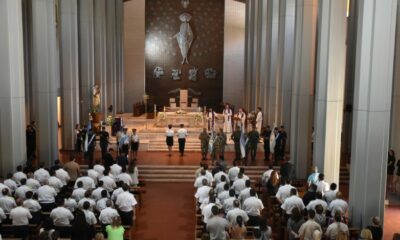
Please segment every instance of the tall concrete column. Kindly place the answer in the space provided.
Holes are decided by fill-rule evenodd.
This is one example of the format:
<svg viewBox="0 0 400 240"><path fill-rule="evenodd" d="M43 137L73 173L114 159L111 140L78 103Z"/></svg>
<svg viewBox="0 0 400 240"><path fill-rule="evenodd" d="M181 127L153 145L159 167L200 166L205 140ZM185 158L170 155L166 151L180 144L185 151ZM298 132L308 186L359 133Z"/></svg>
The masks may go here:
<svg viewBox="0 0 400 240"><path fill-rule="evenodd" d="M107 62L106 66L107 70L106 85L106 89L103 88L102 91L107 91L107 106L111 104L113 105L115 111L118 111L117 107L117 75L116 62L117 58L116 51L116 37L117 33L116 26L116 1L111 1L107 0L106 3L106 56L107 54L106 62Z"/></svg>
<svg viewBox="0 0 400 240"><path fill-rule="evenodd" d="M79 85L80 93L80 122L87 123L89 119L87 114L90 112L91 100L92 93L91 90L95 83L95 63L94 40L94 0L79 0L78 13L79 11L79 20L78 24L79 32L79 75L80 87Z"/></svg>
<svg viewBox="0 0 400 240"><path fill-rule="evenodd" d="M385 199L387 158L387 153L389 145L389 138L391 103L395 35L397 0L391 0L383 1L365 0L358 3L357 51L355 73L354 114L353 122L349 204L349 215L354 227L364 227L369 224L372 216L379 216L383 221Z"/></svg>
<svg viewBox="0 0 400 240"><path fill-rule="evenodd" d="M277 110L278 114L277 119L277 124L281 124L285 126L289 138L291 133L290 126L291 104L291 96L293 76L294 53L295 35L295 22L296 0L285 0L280 2L280 9L278 50L278 56L279 60L277 77L280 78L278 90L278 95Z"/></svg>
<svg viewBox="0 0 400 240"><path fill-rule="evenodd" d="M60 7L60 20L61 28L60 26L61 43L60 47L61 63L61 100L62 110L61 108L62 116L61 122L62 136L62 149L67 150L74 150L75 136L74 128L76 123L79 123L79 72L78 37L78 5L77 0L67 0L69 1L62 0Z"/></svg>
<svg viewBox="0 0 400 240"><path fill-rule="evenodd" d="M0 37L0 130L0 174L4 175L15 171L16 166L25 163L27 157L26 153L25 122L24 67L23 47L22 10L21 0L4 0L0 2L0 32L2 33Z"/></svg>
<svg viewBox="0 0 400 240"><path fill-rule="evenodd" d="M94 67L95 75L95 83L101 87L101 111L105 113L107 112L107 109L110 102L108 102L107 79L107 70L108 72L107 63L107 42L106 19L106 0L95 0L94 3L94 53L95 69Z"/></svg>
<svg viewBox="0 0 400 240"><path fill-rule="evenodd" d="M306 178L308 168L310 164L311 154L311 139L313 120L314 102L314 79L316 39L316 33L318 0L298 0L296 3L296 20L295 43L294 74L293 79L291 113L291 124L290 151L291 159L294 163L296 171L296 177L302 179Z"/></svg>
<svg viewBox="0 0 400 240"><path fill-rule="evenodd" d="M329 182L339 183L340 167L341 137L343 114L345 75L346 53L346 16L347 0L329 0L321 1L319 8L319 20L318 43L316 83L315 112L314 129L315 129L314 154L314 164L318 167L319 171L325 173L325 179Z"/></svg>
<svg viewBox="0 0 400 240"><path fill-rule="evenodd" d="M57 111L57 91L60 82L59 59L56 25L56 9L55 0L32 0L32 90L32 120L37 121L37 146L39 161L49 164L53 161L58 158L58 134Z"/></svg>
<svg viewBox="0 0 400 240"><path fill-rule="evenodd" d="M395 59L394 70L393 83L392 104L391 120L390 137L390 148L394 150L398 158L400 151L400 4L399 2L397 12L397 22L395 50Z"/></svg>
<svg viewBox="0 0 400 240"><path fill-rule="evenodd" d="M117 87L116 96L116 109L118 112L122 112L124 108L124 53L123 42L124 28L123 24L124 20L124 5L123 0L116 0L116 38L116 49L115 47L116 55L116 83Z"/></svg>

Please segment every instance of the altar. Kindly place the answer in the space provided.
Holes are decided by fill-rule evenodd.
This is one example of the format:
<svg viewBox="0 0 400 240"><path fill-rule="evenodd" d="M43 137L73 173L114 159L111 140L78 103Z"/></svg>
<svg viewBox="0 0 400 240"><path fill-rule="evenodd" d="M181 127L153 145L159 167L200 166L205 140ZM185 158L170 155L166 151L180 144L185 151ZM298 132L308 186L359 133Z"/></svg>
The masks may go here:
<svg viewBox="0 0 400 240"><path fill-rule="evenodd" d="M159 127L165 127L170 124L175 127L179 127L180 124L184 124L186 128L187 127L203 127L204 123L204 119L203 112L188 112L181 110L177 110L179 111L171 112L158 112L157 115L156 126Z"/></svg>

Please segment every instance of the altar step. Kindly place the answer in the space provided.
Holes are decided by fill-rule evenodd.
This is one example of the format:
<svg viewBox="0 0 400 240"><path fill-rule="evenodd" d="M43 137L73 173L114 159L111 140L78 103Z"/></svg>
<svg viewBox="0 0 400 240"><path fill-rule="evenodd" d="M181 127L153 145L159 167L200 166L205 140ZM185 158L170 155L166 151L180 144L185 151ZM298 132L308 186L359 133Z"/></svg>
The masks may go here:
<svg viewBox="0 0 400 240"><path fill-rule="evenodd" d="M148 182L187 182L194 183L195 178L194 174L196 170L200 166L192 165L140 165L138 166L139 174L139 179ZM245 174L250 177L251 181L257 181L260 179L266 168L265 166L245 166ZM210 172L212 168L210 165Z"/></svg>
<svg viewBox="0 0 400 240"><path fill-rule="evenodd" d="M148 145L148 151L168 151L168 148L166 144L165 138L163 139L150 139ZM192 138L188 138L186 141L185 146L185 151L191 152L194 151L200 151L200 141L197 139ZM174 139L174 144L172 148L173 151L177 151L179 150L179 146L177 138Z"/></svg>

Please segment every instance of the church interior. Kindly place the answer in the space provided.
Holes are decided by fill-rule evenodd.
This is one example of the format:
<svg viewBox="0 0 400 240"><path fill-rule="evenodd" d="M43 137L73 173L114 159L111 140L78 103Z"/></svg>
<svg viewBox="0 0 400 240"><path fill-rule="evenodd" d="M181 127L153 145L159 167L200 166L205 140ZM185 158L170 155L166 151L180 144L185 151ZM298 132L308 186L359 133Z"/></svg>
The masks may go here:
<svg viewBox="0 0 400 240"><path fill-rule="evenodd" d="M112 240L229 239L400 239L400 159L395 156L400 154L400 0L350 0L0 0L0 173L0 239L108 239Z"/></svg>

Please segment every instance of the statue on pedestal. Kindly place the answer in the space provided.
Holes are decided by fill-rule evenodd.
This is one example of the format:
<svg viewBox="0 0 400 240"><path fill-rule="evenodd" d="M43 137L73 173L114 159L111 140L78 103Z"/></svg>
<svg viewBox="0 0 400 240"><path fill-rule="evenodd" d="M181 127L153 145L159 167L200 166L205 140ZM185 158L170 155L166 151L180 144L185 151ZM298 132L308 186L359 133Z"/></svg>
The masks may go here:
<svg viewBox="0 0 400 240"><path fill-rule="evenodd" d="M96 84L95 84L92 89L92 107L94 112L98 112L100 109L101 98L100 97L100 86Z"/></svg>

